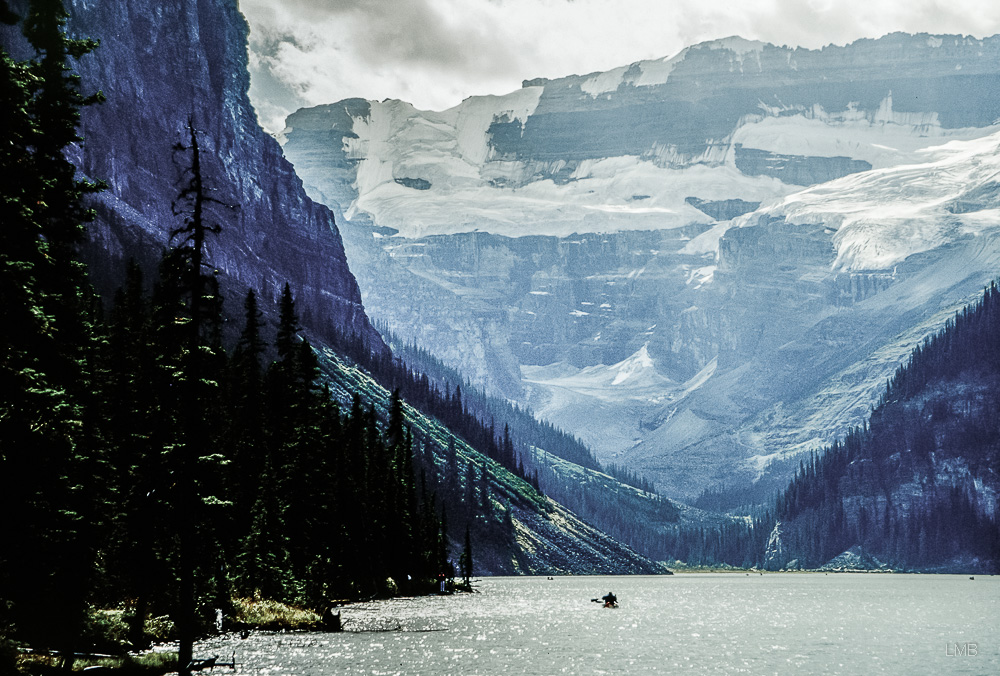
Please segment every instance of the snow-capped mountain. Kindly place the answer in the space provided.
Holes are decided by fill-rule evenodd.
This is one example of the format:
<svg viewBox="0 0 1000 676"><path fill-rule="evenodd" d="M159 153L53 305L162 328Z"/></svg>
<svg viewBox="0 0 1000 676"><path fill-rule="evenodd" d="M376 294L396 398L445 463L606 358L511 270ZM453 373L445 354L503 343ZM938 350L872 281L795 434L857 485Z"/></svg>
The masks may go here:
<svg viewBox="0 0 1000 676"><path fill-rule="evenodd" d="M418 111L404 102L350 100L300 111L288 118L283 147L310 195L338 212L348 257L370 313L492 390L530 403L539 414L590 442L599 456L646 471L674 495L692 497L708 484L739 484L785 470L782 460L831 438L861 420L888 374L913 346L1000 270L997 148L1000 131L1000 36L987 39L897 34L821 50L791 49L733 38L694 46L669 59L641 62L603 73L532 82L506 96L474 97L445 112Z"/></svg>
<svg viewBox="0 0 1000 676"><path fill-rule="evenodd" d="M692 46L669 60L640 62L608 72L549 81L525 81L523 89L503 96L475 96L444 112L420 111L405 102L348 100L296 112L287 119L286 151L316 194L341 205L350 220L363 214L407 237L482 231L512 236L668 228L713 220L695 205L735 199L753 203L786 194L797 186L810 185L863 170L910 162L915 151L952 138L972 138L1000 121L1000 39L894 35L821 50L790 49L734 38Z"/></svg>

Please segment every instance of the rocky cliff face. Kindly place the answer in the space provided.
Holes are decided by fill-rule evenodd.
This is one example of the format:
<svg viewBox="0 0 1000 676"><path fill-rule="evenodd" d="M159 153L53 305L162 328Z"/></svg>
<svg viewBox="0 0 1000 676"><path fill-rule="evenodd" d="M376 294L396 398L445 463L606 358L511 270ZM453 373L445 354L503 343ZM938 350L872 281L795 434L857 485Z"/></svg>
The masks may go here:
<svg viewBox="0 0 1000 676"><path fill-rule="evenodd" d="M347 366L323 340L334 329L368 336L376 346L383 343L367 320L331 209L310 199L277 142L260 129L247 97L246 26L234 0L182 0L174 4L139 0L101 0L72 2L70 32L101 39L101 47L78 64L87 91L101 87L108 100L86 111L82 133L87 141L73 159L85 174L108 181L109 189L97 197L98 218L90 226L89 267L99 282L112 287L119 283L124 261L131 255L151 264L181 221L172 213L183 156L174 164L173 144L186 142L188 120L198 128L206 183L214 189L213 196L226 205L211 213L223 231L208 242L207 261L218 269L231 310L238 313L244 292L250 287L273 299L290 282L303 323L310 331L338 401L348 406L356 392L374 407L373 396L384 406L390 395L357 367ZM490 467L495 499L505 501L516 531L511 542L476 542L477 560L483 571L495 573L660 573L664 569L584 522L563 507L536 494L530 486L459 441L465 460ZM425 439L435 437L439 449L447 447L450 433L437 422L408 409L414 433ZM2 32L4 44L24 44L14 31Z"/></svg>
<svg viewBox="0 0 1000 676"><path fill-rule="evenodd" d="M694 45L670 59L640 62L604 73L568 77L547 82L533 112L523 123L495 121L492 145L500 157L540 162L564 160L568 163L620 155L643 155L654 149L669 149L671 163L704 156L753 118L806 116L817 120L829 115L878 121L920 122L945 128L980 127L994 123L998 102L996 61L1000 40L977 41L955 36L906 35L898 33L876 40L861 40L845 47L829 46L821 50L793 49L734 38ZM808 184L830 179L830 174L859 170L843 158L815 152L815 156L825 158L817 175L805 170L802 177ZM759 172L774 176L783 169L780 162L770 163L762 152L744 157ZM804 161L813 154L796 153L789 155ZM757 151L775 150L754 145ZM968 105L955 106L955 99Z"/></svg>
<svg viewBox="0 0 1000 676"><path fill-rule="evenodd" d="M84 145L76 160L84 174L107 181L110 189L99 196L99 218L89 229L98 251L89 257L99 276L108 260L155 256L181 221L171 211L183 158L172 152L173 144L187 141L184 128L190 119L198 130L203 150L205 180L219 200L233 207L216 209L212 216L222 227L221 235L209 239L207 260L222 273L224 288L236 313L247 288L254 288L266 298L277 297L286 281L293 287L301 313L312 330L322 336L331 327L379 339L368 323L355 279L348 268L341 238L329 208L310 199L276 141L260 129L247 95L247 26L234 0L183 0L167 3L150 0L76 0L68 5L71 15L68 27L73 34L100 39L101 47L78 63L85 89L102 89L108 101L86 109L83 122Z"/></svg>
<svg viewBox="0 0 1000 676"><path fill-rule="evenodd" d="M814 52L731 39L695 46L670 59L642 62L605 73L526 82L522 90L500 97L472 97L448 112L419 111L400 101L371 102L354 99L298 112L288 118L283 147L312 196L343 209L347 247L369 309L403 338L416 340L487 388L530 404L537 413L591 443L600 459L624 463L654 476L670 494L691 498L709 484L778 486L799 453L819 446L863 420L885 379L918 341L988 282L1000 262L996 225L995 135L1000 107L1000 39L898 34Z"/></svg>

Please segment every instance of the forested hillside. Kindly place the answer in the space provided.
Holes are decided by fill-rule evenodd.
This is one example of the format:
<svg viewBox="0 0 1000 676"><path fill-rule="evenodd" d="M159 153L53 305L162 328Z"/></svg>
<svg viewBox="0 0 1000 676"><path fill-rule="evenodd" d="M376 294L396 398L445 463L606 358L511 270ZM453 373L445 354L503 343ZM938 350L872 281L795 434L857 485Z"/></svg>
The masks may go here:
<svg viewBox="0 0 1000 676"><path fill-rule="evenodd" d="M1000 345L1000 292L995 282L986 289L981 298L958 313L942 331L923 342L892 377L867 423L802 463L789 485L753 516L700 526L682 521L666 532L651 556L677 558L688 563L781 569L876 569L933 572L997 572L1000 568ZM709 506L717 496L707 492L698 503Z"/></svg>
<svg viewBox="0 0 1000 676"><path fill-rule="evenodd" d="M924 342L895 374L867 424L801 466L794 480L777 502L778 533L768 552L767 565L780 568L795 558L804 567L818 567L850 548L859 546L861 555L897 569L1000 571L1000 390L1000 292L994 282L977 302L963 310L941 332Z"/></svg>
<svg viewBox="0 0 1000 676"><path fill-rule="evenodd" d="M415 591L428 587L440 572L452 575L438 510L416 491L411 450L397 399L385 425L370 411L341 412L320 384L318 366L309 343L301 339L294 301L286 285L276 333L267 335L252 291L245 299L246 320L238 343L227 350L222 343L223 314L217 275L204 257L206 242L227 225L210 219L211 188L202 171L202 137L192 124L174 148L180 171L171 246L162 256L158 278L147 285L138 266L129 267L126 282L107 311L93 291L77 253L92 215L85 198L104 187L78 178L64 151L81 140L76 133L81 107L99 102L100 95L85 96L69 65L95 48L94 42L65 38L60 2L35 2L23 25L39 56L26 62L3 58L4 91L14 115L5 130L2 247L3 337L0 493L3 511L0 574L3 622L22 641L69 651L80 648L87 607L134 601L134 644L142 644L142 620L149 613L170 614L187 646L206 607L226 608L233 593L318 604L324 599L385 593L391 577Z"/></svg>
<svg viewBox="0 0 1000 676"><path fill-rule="evenodd" d="M375 326L392 349L393 354L429 380L429 384L452 391L460 398L464 407L477 418L484 421L498 421L508 427L512 442L523 452L533 443L562 458L581 466L597 469L599 465L592 453L583 443L573 436L547 422L538 420L528 411L508 401L489 395L480 388L475 388L455 370L446 366L427 350L417 345L400 340L385 323L376 322Z"/></svg>
<svg viewBox="0 0 1000 676"><path fill-rule="evenodd" d="M419 406L404 400L402 407L412 438L415 467L421 492L432 496L447 514L446 529L456 552L465 532L471 532L475 550L476 572L487 574L554 574L659 573L665 570L592 526L592 514L578 516L504 465L506 454L495 453L505 445L501 441L482 447L471 445L440 418L422 413ZM328 348L320 351L320 366L335 400L353 401L357 398L383 418L389 414L394 395L368 371L336 351ZM397 364L397 376L406 372Z"/></svg>
<svg viewBox="0 0 1000 676"><path fill-rule="evenodd" d="M653 560L686 559L689 551L696 553L696 563L702 563L703 541L720 523L734 521L726 517L706 518L698 509L685 512L700 515L693 519L681 519L679 505L657 494L652 482L625 467L611 464L603 468L587 447L572 435L536 418L528 411L473 387L456 372L417 345L403 343L384 325L375 324L398 359L391 361L364 349L358 349L359 341L355 338L346 352L365 363L386 382L401 388L407 399L419 409L444 421L455 431L471 429L463 435L467 440L482 439L475 446L531 482L534 486L587 521ZM497 430L502 423L504 434L498 435Z"/></svg>
<svg viewBox="0 0 1000 676"><path fill-rule="evenodd" d="M134 263L117 269L111 251L102 273L121 282L116 294L101 299L80 256L103 184L83 179L71 160L85 143L78 133L82 109L103 99L72 70L98 46L94 41L65 37L66 14L59 0L34 0L22 24L35 56L20 60L3 51L0 66L5 111L11 113L0 138L3 222L0 232L0 341L0 510L0 654L0 672L9 668L9 641L68 654L94 648L93 608L125 606L131 619L130 644L145 645L144 622L151 615L170 616L180 640L180 665L189 664L194 635L239 595L321 606L334 600L426 591L456 574L453 562L462 561L467 577L475 570L467 532L492 545L485 553L510 572L656 572L656 567L545 498L528 481L509 435L464 409L459 394L421 389L428 381L392 359L364 322L346 322L365 359L391 387L408 387L465 440L437 424L432 450L427 420L405 406L399 391L351 388L322 366L339 357L309 345L289 283L273 300L249 290L242 299L221 297L223 275L211 254L241 206L220 198L210 160L216 142L190 118L173 141L174 172L155 180L174 186L167 242L154 272ZM533 556L518 558L518 541L534 538ZM19 21L2 3L0 18L10 26ZM558 514L559 528L547 525L548 514Z"/></svg>

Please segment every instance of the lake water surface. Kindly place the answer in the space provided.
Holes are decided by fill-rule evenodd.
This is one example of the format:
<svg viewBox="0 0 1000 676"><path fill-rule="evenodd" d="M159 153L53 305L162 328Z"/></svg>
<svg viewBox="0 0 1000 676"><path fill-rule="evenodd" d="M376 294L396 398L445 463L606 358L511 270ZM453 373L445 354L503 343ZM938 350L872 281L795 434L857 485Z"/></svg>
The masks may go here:
<svg viewBox="0 0 1000 676"><path fill-rule="evenodd" d="M663 577L545 577L487 578L477 583L478 594L392 600L344 607L345 633L252 634L246 641L228 634L197 645L198 657L218 654L227 661L235 650L239 674L297 675L360 674L478 675L637 674L1000 674L1000 577L874 574L690 574ZM590 600L612 591L619 597L619 609L605 609Z"/></svg>

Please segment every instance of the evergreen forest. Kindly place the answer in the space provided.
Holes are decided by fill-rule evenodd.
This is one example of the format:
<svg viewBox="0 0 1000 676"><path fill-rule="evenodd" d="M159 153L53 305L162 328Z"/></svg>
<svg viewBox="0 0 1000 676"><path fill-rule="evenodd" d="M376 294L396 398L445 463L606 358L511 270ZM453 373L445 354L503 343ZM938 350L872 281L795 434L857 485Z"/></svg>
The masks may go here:
<svg viewBox="0 0 1000 676"><path fill-rule="evenodd" d="M796 553L803 567L816 567L854 545L891 568L923 570L978 569L994 573L1000 570L1000 516L997 503L985 500L974 484L996 485L1000 466L1000 292L994 281L979 300L960 311L940 332L924 341L890 379L867 424L850 432L844 439L803 463L788 488L777 499L774 513L784 531L785 544Z"/></svg>
<svg viewBox="0 0 1000 676"><path fill-rule="evenodd" d="M81 82L72 66L100 47L94 40L67 36L63 0L31 0L22 18L0 0L0 22L20 28L34 54L26 59L0 53L0 95L7 120L0 128L0 314L0 622L0 674L13 673L15 648L49 649L69 656L98 646L94 608L125 608L128 646L148 645L148 618L167 617L180 644L180 665L191 662L194 639L242 597L323 609L341 601L431 592L442 582L468 588L480 556L513 551L516 538L512 499L543 512L550 496L650 559L711 566L815 568L855 546L881 565L902 570L949 570L962 567L999 572L1000 511L975 488L978 482L997 487L1000 458L1000 293L996 284L918 348L888 383L867 424L803 462L789 485L749 514L692 525L646 478L620 465L601 466L584 443L509 402L489 397L415 345L402 345L383 327L395 354L347 331L334 336L335 358L312 345L289 283L275 300L249 289L241 298L223 298L224 281L205 251L237 205L218 200L201 154L207 145L197 119L189 119L174 148L176 198L169 240L154 264L131 262L117 271L114 295L97 293L81 256L95 212L91 198L107 186L80 174L68 156L86 140L78 135L82 109L100 104L104 95ZM337 359L370 376L381 388L362 391L331 364ZM441 435L414 430L417 415L440 422ZM499 497L499 476L519 484ZM721 504L723 496L705 492L703 505Z"/></svg>
<svg viewBox="0 0 1000 676"><path fill-rule="evenodd" d="M357 396L346 411L333 399L310 342L303 337L291 289L286 284L270 325L252 289L242 298L243 318L226 316L217 273L205 257L205 242L226 226L207 177L203 175L200 132L192 119L175 147L177 169L176 227L153 276L131 263L114 298L104 300L94 292L78 253L93 215L86 198L105 186L79 177L66 151L82 141L77 132L82 107L100 104L101 93L85 94L71 64L99 46L95 42L65 36L66 13L59 0L34 0L23 20L23 32L37 54L26 61L2 54L4 108L12 113L2 132L3 204L0 257L3 358L0 371L0 504L8 517L0 521L0 626L5 670L12 642L67 654L94 647L92 608L129 607L131 646L147 645L144 619L161 615L173 620L181 646L180 664L190 662L192 639L239 595L321 607L335 600L426 592L455 575L451 545L472 529L504 528L503 519L475 518L491 511L484 469L455 470L447 494L428 490L427 474L438 471L430 453L416 453L398 389L380 412ZM509 436L465 413L458 393L443 399L461 433L516 470L518 465ZM474 568L470 543L460 557L466 582ZM225 321L242 325L237 340L223 340ZM18 21L4 3L2 20L11 26ZM449 530L447 501L454 505Z"/></svg>
<svg viewBox="0 0 1000 676"><path fill-rule="evenodd" d="M695 564L769 568L819 568L851 549L859 567L922 571L959 572L974 570L996 574L1000 569L1000 514L997 502L986 498L975 486L997 486L1000 467L1000 292L995 281L938 332L921 343L894 373L865 425L852 430L841 440L801 461L790 484L754 511L720 528L674 528L651 554ZM711 504L712 494L705 492L703 502Z"/></svg>

